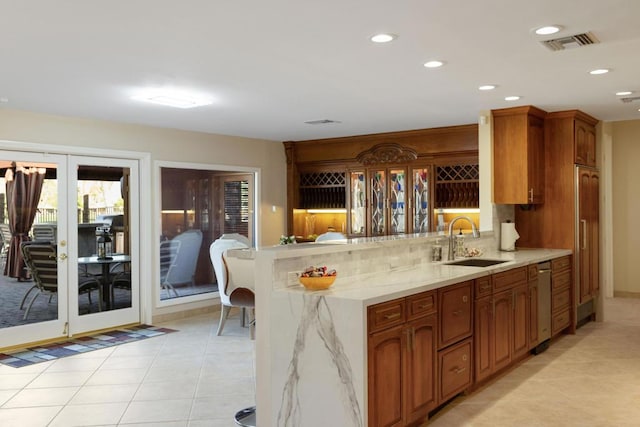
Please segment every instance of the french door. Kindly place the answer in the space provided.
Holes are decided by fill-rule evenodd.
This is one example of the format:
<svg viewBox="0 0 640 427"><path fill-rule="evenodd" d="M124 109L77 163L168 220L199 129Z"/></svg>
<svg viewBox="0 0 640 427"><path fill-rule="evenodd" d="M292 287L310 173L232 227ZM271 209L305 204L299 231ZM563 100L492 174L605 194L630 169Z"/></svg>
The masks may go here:
<svg viewBox="0 0 640 427"><path fill-rule="evenodd" d="M44 290L38 277L38 267L35 263L11 269L4 268L0 275L0 348L59 338L131 323L138 323L140 318L139 279L139 212L139 169L137 160L0 150L0 168L5 182L0 187L0 224L9 225L14 233L21 231L11 204L21 199L20 186L5 183L21 173L45 174L32 226L19 239L29 241L28 245L53 247L56 255L57 285ZM112 241L110 257L121 262L98 260L97 237L108 236ZM120 286L112 291L115 277L121 278ZM17 263L16 259L6 259L3 252L3 263Z"/></svg>

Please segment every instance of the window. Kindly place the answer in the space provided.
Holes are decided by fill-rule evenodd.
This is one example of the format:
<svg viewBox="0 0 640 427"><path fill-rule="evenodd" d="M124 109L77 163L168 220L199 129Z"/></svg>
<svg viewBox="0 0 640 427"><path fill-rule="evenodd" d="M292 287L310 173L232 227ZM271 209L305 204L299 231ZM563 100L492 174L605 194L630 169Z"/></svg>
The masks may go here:
<svg viewBox="0 0 640 427"><path fill-rule="evenodd" d="M255 238L255 222L253 214L254 188L255 174L244 171L193 169L161 167L161 214L160 299L164 300L214 292L218 290L217 282L209 257L209 245L224 233L238 233L248 237L252 243Z"/></svg>

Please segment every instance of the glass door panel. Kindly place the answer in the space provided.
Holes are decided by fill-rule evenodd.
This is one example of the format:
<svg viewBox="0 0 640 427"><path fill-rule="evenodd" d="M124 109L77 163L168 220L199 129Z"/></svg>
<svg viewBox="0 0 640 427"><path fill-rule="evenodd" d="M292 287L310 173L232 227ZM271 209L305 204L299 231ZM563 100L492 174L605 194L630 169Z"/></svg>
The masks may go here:
<svg viewBox="0 0 640 427"><path fill-rule="evenodd" d="M64 258L56 255L65 252L57 243L57 232L66 233L65 218L67 214L66 207L66 187L62 185L66 171L66 157L60 155L7 151L0 151L0 229L2 238L0 286L0 348L64 336L66 332L68 292L66 262ZM26 265L21 246L36 243L27 254L33 261Z"/></svg>
<svg viewBox="0 0 640 427"><path fill-rule="evenodd" d="M138 183L137 162L132 160L79 157L73 156L70 160L69 185L72 190L68 209L74 209L78 214L68 216L68 229L76 231L69 234L69 272L70 296L69 313L71 334L106 328L139 321L138 245ZM97 289L96 294L86 292L93 288Z"/></svg>
<svg viewBox="0 0 640 427"><path fill-rule="evenodd" d="M387 201L386 194L386 170L377 170L372 172L371 177L371 235L373 236L386 235L386 205Z"/></svg>
<svg viewBox="0 0 640 427"><path fill-rule="evenodd" d="M349 201L350 211L350 221L348 234L352 236L364 236L366 232L366 199L365 176L364 171L352 171L350 174L350 197Z"/></svg>
<svg viewBox="0 0 640 427"><path fill-rule="evenodd" d="M430 211L429 202L429 173L427 168L419 168L412 171L413 187L412 225L414 233L425 233L430 231L429 216Z"/></svg>
<svg viewBox="0 0 640 427"><path fill-rule="evenodd" d="M389 173L390 188L389 191L390 201L389 205L390 209L389 213L390 227L390 234L401 234L406 232L405 198L406 192L406 171L403 169L391 169Z"/></svg>

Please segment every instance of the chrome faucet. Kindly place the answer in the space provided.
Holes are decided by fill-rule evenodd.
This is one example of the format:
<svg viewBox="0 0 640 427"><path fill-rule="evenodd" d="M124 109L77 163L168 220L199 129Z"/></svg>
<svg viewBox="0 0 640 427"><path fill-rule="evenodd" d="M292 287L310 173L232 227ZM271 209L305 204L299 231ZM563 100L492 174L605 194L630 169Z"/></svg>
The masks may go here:
<svg viewBox="0 0 640 427"><path fill-rule="evenodd" d="M455 244L453 230L454 225L457 221L461 219L465 219L471 224L472 228L473 238L479 238L480 234L474 222L467 216L457 216L450 221L449 228L449 241L448 256L448 260L450 261L455 259L454 252L454 248Z"/></svg>

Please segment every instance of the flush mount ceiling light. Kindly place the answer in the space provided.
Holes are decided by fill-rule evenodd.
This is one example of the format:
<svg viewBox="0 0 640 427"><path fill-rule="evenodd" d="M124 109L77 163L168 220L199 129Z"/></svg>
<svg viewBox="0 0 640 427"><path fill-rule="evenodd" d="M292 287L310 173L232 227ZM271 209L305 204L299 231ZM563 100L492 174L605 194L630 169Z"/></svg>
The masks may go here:
<svg viewBox="0 0 640 427"><path fill-rule="evenodd" d="M444 65L444 62L439 60L431 60L425 63L424 62L424 67L429 68L438 68Z"/></svg>
<svg viewBox="0 0 640 427"><path fill-rule="evenodd" d="M608 73L611 70L607 69L603 68L604 69L595 69L590 71L589 73L593 75L599 75Z"/></svg>
<svg viewBox="0 0 640 427"><path fill-rule="evenodd" d="M130 98L134 100L141 101L178 108L187 109L212 104L212 100L200 95L175 90L161 89L149 89L135 95Z"/></svg>
<svg viewBox="0 0 640 427"><path fill-rule="evenodd" d="M630 95L634 92L630 91L620 91L615 93L617 94L615 95L620 96L625 96Z"/></svg>
<svg viewBox="0 0 640 427"><path fill-rule="evenodd" d="M549 26L544 26L537 28L534 30L535 34L540 35L549 35L554 34L558 32L562 29L562 27L558 25L547 25Z"/></svg>
<svg viewBox="0 0 640 427"><path fill-rule="evenodd" d="M387 43L392 41L396 39L398 35L387 33L381 33L375 35L370 38L371 41L377 43Z"/></svg>
<svg viewBox="0 0 640 427"><path fill-rule="evenodd" d="M481 91L487 91L492 90L496 88L496 85L492 85L491 84L487 85L482 85L477 88Z"/></svg>
<svg viewBox="0 0 640 427"><path fill-rule="evenodd" d="M519 96L508 96L504 98L506 102L507 101L516 101L522 98Z"/></svg>

